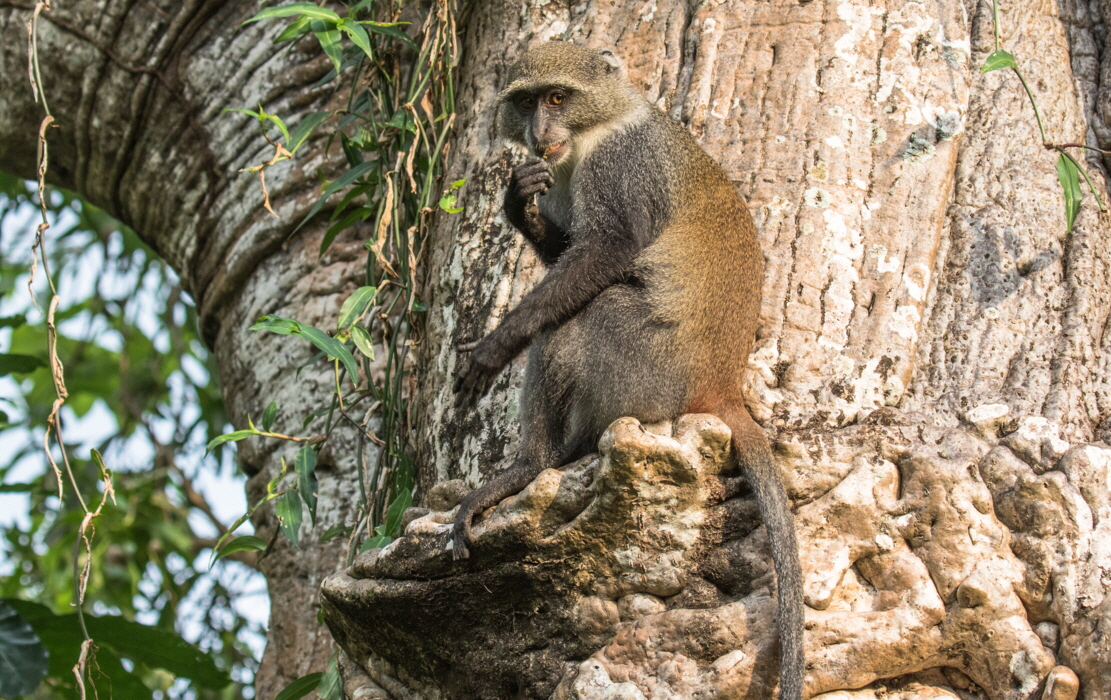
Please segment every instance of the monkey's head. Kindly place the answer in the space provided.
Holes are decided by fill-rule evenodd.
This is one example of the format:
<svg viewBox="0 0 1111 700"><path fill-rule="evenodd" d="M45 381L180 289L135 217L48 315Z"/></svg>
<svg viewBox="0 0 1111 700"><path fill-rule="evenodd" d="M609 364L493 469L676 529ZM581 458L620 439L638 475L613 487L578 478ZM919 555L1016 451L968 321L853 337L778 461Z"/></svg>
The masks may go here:
<svg viewBox="0 0 1111 700"><path fill-rule="evenodd" d="M645 103L625 78L619 63L610 51L596 51L561 41L552 41L525 54L512 67L509 74L510 85L499 96L500 112L499 124L502 137L519 144L556 165L575 152L576 140L595 127L621 119Z"/></svg>

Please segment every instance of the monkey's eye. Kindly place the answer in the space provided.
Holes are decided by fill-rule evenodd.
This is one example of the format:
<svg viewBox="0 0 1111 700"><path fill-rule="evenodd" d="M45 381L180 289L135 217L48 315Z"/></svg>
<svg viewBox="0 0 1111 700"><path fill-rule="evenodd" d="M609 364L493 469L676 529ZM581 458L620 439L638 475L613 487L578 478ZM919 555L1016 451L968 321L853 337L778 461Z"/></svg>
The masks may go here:
<svg viewBox="0 0 1111 700"><path fill-rule="evenodd" d="M554 91L548 94L547 99L548 104L553 106L557 106L561 105L564 101L566 97L564 93L560 91Z"/></svg>
<svg viewBox="0 0 1111 700"><path fill-rule="evenodd" d="M526 111L531 111L536 109L538 102L534 96L527 95L519 98L518 104L520 108Z"/></svg>

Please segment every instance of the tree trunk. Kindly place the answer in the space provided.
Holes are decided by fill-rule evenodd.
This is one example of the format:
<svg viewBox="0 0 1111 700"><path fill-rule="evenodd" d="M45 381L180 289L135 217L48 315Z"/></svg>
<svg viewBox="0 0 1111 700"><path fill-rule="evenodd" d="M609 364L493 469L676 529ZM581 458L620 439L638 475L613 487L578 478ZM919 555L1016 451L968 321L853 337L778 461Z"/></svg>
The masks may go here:
<svg viewBox="0 0 1111 700"><path fill-rule="evenodd" d="M978 72L994 45L991 4L883 2L686 3L651 0L643 3L469 4L460 15L459 111L447 179L466 177L463 215L436 220L427 263L430 310L417 365L421 516L388 550L373 550L324 584L325 614L343 649L346 685L395 698L768 697L776 684L773 585L762 531L749 498L723 500L715 475L728 468L723 425L696 415L644 432L621 420L603 437L599 456L544 475L480 520L474 559L455 565L443 551L457 490L432 485L454 478L477 486L514 455L520 359L471 414L457 415L449 388L458 344L488 333L543 272L499 213L512 157L494 132L494 103L509 64L527 48L553 37L614 51L647 98L691 129L748 198L768 261L760 330L750 365L750 408L772 438L794 503L806 584L808 695L844 690L840 697L1073 698L1111 699L1111 469L1110 428L1111 220L1088 195L1070 234L1052 153L1043 148L1032 108L1013 71ZM289 232L315 202L315 172L341 168L342 156L319 142L266 174L277 220L261 209L257 180L236 172L272 157L252 120L220 110L257 105L290 118L343 103L345 95L311 87L330 65L324 56L272 46L273 26L239 24L256 10L254 3L72 1L43 14L40 45L44 90L60 127L50 132L51 176L129 223L182 273L219 361L227 408L238 428L276 399L291 430L330 393L330 374L313 364L291 379L311 350L246 328L268 312L326 327L362 275L365 251L353 235L316 260L324 223ZM1001 37L1034 92L1051 142L1111 147L1111 1L1001 5ZM322 667L332 641L316 620L318 586L342 566L342 546L318 544L326 527L350 519L355 500L353 438L340 432L322 456L319 515L299 551L282 543L263 562L273 602L269 642L258 680L259 697L270 698L291 679ZM25 30L30 4L1 0L0 168L31 177L39 119L26 82ZM243 443L239 454L255 498L288 450ZM1102 162L1072 149L1107 202ZM267 512L256 522L264 537L276 524Z"/></svg>

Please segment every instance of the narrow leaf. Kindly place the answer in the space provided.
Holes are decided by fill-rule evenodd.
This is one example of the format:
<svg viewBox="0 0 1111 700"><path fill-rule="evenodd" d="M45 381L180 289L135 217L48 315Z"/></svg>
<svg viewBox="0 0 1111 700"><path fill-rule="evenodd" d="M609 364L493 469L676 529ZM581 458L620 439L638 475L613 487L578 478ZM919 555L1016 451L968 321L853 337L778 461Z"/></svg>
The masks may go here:
<svg viewBox="0 0 1111 700"><path fill-rule="evenodd" d="M384 23L369 21L365 21L360 23L367 27L370 31L388 36L404 43L414 50L419 50L419 48L413 40L398 27L399 23Z"/></svg>
<svg viewBox="0 0 1111 700"><path fill-rule="evenodd" d="M337 23L342 19L333 11L308 2L296 2L290 4L264 9L242 24L247 24L266 19L286 17L300 15L315 20L322 20Z"/></svg>
<svg viewBox="0 0 1111 700"><path fill-rule="evenodd" d="M326 670L317 689L317 693L322 700L344 700L344 696L342 690L342 680L338 671L337 656L333 654L330 659Z"/></svg>
<svg viewBox="0 0 1111 700"><path fill-rule="evenodd" d="M999 49L988 56L980 70L981 74L1005 68L1012 68L1017 70L1017 64L1012 54L1004 50Z"/></svg>
<svg viewBox="0 0 1111 700"><path fill-rule="evenodd" d="M1066 208L1067 230L1071 232L1077 215L1079 213L1082 196L1082 192L1079 179L1079 172L1075 163L1063 153L1058 157L1057 166L1058 179L1062 187Z"/></svg>
<svg viewBox="0 0 1111 700"><path fill-rule="evenodd" d="M374 299L377 293L377 288L372 286L363 286L354 291L345 301L341 308L337 328L341 331L345 330L363 315L370 304Z"/></svg>
<svg viewBox="0 0 1111 700"><path fill-rule="evenodd" d="M358 382L357 366L351 353L341 342L329 336L321 330L311 326L302 326L300 335L311 342L333 360L338 360L342 363L353 383Z"/></svg>
<svg viewBox="0 0 1111 700"><path fill-rule="evenodd" d="M239 551L260 551L265 549L267 545L267 541L256 536L246 535L235 538L230 542L218 551L216 557L218 559Z"/></svg>
<svg viewBox="0 0 1111 700"><path fill-rule="evenodd" d="M294 154L298 149L317 127L331 116L331 112L322 111L320 112L315 112L302 119L292 133L289 140L288 149Z"/></svg>
<svg viewBox="0 0 1111 700"><path fill-rule="evenodd" d="M316 672L299 678L293 681L288 685L276 696L274 700L299 700L307 695L318 687L324 674L320 672Z"/></svg>
<svg viewBox="0 0 1111 700"><path fill-rule="evenodd" d="M277 412L277 407L276 402L272 401L267 407L264 412L262 422L264 432L270 432L276 418Z"/></svg>
<svg viewBox="0 0 1111 700"><path fill-rule="evenodd" d="M374 210L368 207L362 206L352 211L340 221L332 225L322 240L320 252L321 257L327 251L331 244L339 233L350 226L357 221L365 221L370 215L374 213Z"/></svg>
<svg viewBox="0 0 1111 700"><path fill-rule="evenodd" d="M295 459L295 469L298 479L298 489L304 503L308 506L311 520L315 525L315 519L317 503L317 480L315 473L317 452L312 448L307 446L301 448L298 452Z"/></svg>
<svg viewBox="0 0 1111 700"><path fill-rule="evenodd" d="M321 544L327 542L338 536L347 536L352 531L353 527L340 523L336 523L331 526L321 535L320 540Z"/></svg>
<svg viewBox="0 0 1111 700"><path fill-rule="evenodd" d="M303 16L289 24L272 42L276 44L294 40L308 33L311 21L310 17Z"/></svg>
<svg viewBox="0 0 1111 700"><path fill-rule="evenodd" d="M276 500L276 514L279 519L281 531L295 547L299 547L298 534L302 519L302 502L295 489L290 489Z"/></svg>
<svg viewBox="0 0 1111 700"><path fill-rule="evenodd" d="M341 40L341 33L334 24L320 20L313 20L310 26L314 34L320 43L322 49L332 62L337 73L341 70L343 55Z"/></svg>
<svg viewBox="0 0 1111 700"><path fill-rule="evenodd" d="M365 160L358 145L343 132L340 132L341 145L346 158L350 166L354 167L362 164Z"/></svg>
<svg viewBox="0 0 1111 700"><path fill-rule="evenodd" d="M377 535L364 541L360 548L360 553L367 551L371 549L382 548L388 545L392 542L393 538L387 535Z"/></svg>
<svg viewBox="0 0 1111 700"><path fill-rule="evenodd" d="M338 27L351 38L352 42L364 52L369 59L374 60L374 56L368 35L365 29L357 23L347 20L342 20Z"/></svg>
<svg viewBox="0 0 1111 700"><path fill-rule="evenodd" d="M373 343L373 341L368 331L364 328L360 326L353 326L351 329L351 336L355 345L364 356L373 361L375 357Z"/></svg>
<svg viewBox="0 0 1111 700"><path fill-rule="evenodd" d="M318 212L330 196L349 185L376 166L377 162L369 161L354 167L329 185L315 205L297 227L298 229L302 226Z"/></svg>
<svg viewBox="0 0 1111 700"><path fill-rule="evenodd" d="M301 331L301 326L296 320L289 319L268 315L259 318L257 322L248 329L253 331L266 330L283 335L297 334Z"/></svg>
<svg viewBox="0 0 1111 700"><path fill-rule="evenodd" d="M213 439L208 445L206 449L206 454L211 451L216 447L225 443L238 441L258 433L254 430L241 430L221 435Z"/></svg>
<svg viewBox="0 0 1111 700"><path fill-rule="evenodd" d="M404 489L395 499L388 509L385 524L385 533L396 536L401 533L398 532L402 515L412 504L412 493L411 489Z"/></svg>
<svg viewBox="0 0 1111 700"><path fill-rule="evenodd" d="M277 126L281 132L287 145L290 141L290 134L287 127L281 118L274 114L267 114L266 118Z"/></svg>

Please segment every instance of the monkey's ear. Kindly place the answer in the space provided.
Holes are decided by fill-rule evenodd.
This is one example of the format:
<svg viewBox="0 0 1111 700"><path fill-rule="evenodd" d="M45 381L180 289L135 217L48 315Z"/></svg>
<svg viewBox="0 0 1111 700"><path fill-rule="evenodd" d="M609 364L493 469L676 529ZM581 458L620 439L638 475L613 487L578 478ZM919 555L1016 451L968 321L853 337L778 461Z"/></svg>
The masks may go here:
<svg viewBox="0 0 1111 700"><path fill-rule="evenodd" d="M613 53L611 50L601 50L599 53L608 66L607 71L611 73L622 71L622 66L620 62Z"/></svg>

